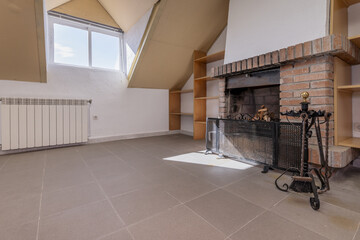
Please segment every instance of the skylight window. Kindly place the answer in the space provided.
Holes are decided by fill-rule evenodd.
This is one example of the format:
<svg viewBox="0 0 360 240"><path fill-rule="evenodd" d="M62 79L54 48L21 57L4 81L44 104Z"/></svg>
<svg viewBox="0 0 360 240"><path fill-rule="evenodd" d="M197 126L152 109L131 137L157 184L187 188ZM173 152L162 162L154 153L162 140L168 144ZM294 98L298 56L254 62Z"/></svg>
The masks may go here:
<svg viewBox="0 0 360 240"><path fill-rule="evenodd" d="M121 42L122 33L110 30L92 26L89 24L74 22L51 16L49 17L51 49L52 62L56 64L68 65L81 67L103 69L119 71L122 65Z"/></svg>

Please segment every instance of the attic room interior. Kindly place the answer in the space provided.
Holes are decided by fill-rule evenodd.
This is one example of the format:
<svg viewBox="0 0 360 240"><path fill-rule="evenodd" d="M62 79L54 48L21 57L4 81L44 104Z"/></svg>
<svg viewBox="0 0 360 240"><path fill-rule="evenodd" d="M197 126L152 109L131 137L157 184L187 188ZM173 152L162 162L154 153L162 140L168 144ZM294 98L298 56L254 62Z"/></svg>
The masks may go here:
<svg viewBox="0 0 360 240"><path fill-rule="evenodd" d="M63 0L1 0L0 8L0 240L229 240L288 239L360 240L360 94L360 0Z"/></svg>

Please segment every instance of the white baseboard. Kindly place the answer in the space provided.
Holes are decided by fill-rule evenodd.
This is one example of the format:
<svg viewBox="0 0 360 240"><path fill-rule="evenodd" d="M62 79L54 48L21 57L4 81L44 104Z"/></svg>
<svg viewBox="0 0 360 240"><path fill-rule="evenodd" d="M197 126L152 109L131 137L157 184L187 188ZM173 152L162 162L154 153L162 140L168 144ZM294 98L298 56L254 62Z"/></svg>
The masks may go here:
<svg viewBox="0 0 360 240"><path fill-rule="evenodd" d="M93 137L89 137L89 141L86 143L75 144L63 145L58 145L46 147L31 148L27 149L23 149L4 151L0 150L0 155L12 154L19 153L37 151L50 149L66 147L67 147L90 144L107 142L114 141L122 140L139 138L148 137L161 136L175 134L180 134L189 135L184 132L180 130L176 130L172 131L168 131L154 132L147 133L131 134L115 136ZM1 146L0 144L0 148L1 150Z"/></svg>
<svg viewBox="0 0 360 240"><path fill-rule="evenodd" d="M177 134L182 133L178 130L174 130L176 131L165 131L157 132L143 133L133 134L129 134L114 136L110 136L94 137L90 137L88 143L92 144L93 143L98 143L114 141L139 138L147 137L162 136L166 135Z"/></svg>
<svg viewBox="0 0 360 240"><path fill-rule="evenodd" d="M191 136L193 136L193 132L184 130L178 130L180 134Z"/></svg>

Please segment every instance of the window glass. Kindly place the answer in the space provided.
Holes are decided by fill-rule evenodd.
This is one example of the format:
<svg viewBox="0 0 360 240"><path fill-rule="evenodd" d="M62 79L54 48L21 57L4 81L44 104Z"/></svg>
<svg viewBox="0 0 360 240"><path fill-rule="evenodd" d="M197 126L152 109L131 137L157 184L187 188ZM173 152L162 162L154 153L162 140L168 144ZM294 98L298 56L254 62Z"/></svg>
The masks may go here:
<svg viewBox="0 0 360 240"><path fill-rule="evenodd" d="M54 62L59 63L75 65L82 66L89 66L89 62L88 60L89 56L88 51L88 31L86 30L58 24L54 24Z"/></svg>
<svg viewBox="0 0 360 240"><path fill-rule="evenodd" d="M96 32L92 32L92 66L94 67L118 70L120 69L120 51L119 46L120 48L119 38L114 36L104 34Z"/></svg>

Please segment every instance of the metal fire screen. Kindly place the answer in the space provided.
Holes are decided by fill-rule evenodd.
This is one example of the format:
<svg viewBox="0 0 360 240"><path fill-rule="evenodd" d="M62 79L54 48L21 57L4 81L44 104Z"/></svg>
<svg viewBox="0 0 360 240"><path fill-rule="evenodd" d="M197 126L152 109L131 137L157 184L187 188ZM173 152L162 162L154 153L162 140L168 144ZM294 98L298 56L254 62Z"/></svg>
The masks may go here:
<svg viewBox="0 0 360 240"><path fill-rule="evenodd" d="M302 127L301 123L271 122L257 121L239 120L225 119L207 118L206 146L207 151L239 159L250 160L263 163L281 169L286 169L290 167L300 168L301 150Z"/></svg>

